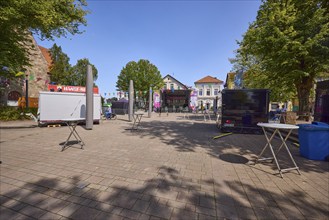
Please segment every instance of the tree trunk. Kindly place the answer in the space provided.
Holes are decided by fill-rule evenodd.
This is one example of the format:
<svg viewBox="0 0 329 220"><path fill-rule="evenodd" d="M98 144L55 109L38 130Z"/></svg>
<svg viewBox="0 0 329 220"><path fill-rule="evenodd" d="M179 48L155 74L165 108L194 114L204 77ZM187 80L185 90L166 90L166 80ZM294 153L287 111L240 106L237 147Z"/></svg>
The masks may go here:
<svg viewBox="0 0 329 220"><path fill-rule="evenodd" d="M299 115L303 115L307 114L309 116L310 114L310 104L309 102L310 92L313 87L313 79L310 77L304 77L303 79L296 84L298 100L299 100L299 108L298 113L299 111ZM310 117L305 117L306 120L308 120L308 118Z"/></svg>

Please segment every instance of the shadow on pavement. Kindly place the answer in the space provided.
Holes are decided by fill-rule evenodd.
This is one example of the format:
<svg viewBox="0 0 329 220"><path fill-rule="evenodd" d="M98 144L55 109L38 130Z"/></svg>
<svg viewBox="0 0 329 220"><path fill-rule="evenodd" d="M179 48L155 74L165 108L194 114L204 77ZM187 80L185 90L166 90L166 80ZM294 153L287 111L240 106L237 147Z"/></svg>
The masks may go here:
<svg viewBox="0 0 329 220"><path fill-rule="evenodd" d="M218 182L211 178L196 182L184 177L178 170L167 166L159 166L157 178L148 179L141 185L128 182L119 177L113 178L109 185L104 185L104 190L91 188L87 180L82 181L78 175L64 180L56 178L43 178L37 181L24 182L7 177L2 178L1 203L1 218L6 219L28 219L28 217L40 219L56 219L62 217L81 220L88 219L132 219L156 217L163 219L200 219L223 218L236 219L240 218L247 219L283 219L287 218L296 219L306 218L325 219L328 215L328 209L325 202L317 202L309 197L304 191L298 189L279 191L275 188L256 187L248 183L243 184L233 180L225 180Z"/></svg>

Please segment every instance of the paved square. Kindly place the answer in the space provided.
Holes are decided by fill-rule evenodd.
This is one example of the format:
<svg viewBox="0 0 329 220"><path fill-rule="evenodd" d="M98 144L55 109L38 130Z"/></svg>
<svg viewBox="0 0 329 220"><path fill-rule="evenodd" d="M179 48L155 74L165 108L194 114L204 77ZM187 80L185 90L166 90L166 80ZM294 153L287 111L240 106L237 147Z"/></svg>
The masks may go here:
<svg viewBox="0 0 329 220"><path fill-rule="evenodd" d="M115 120L102 121L99 125L94 125L93 130L87 130L79 126L77 130L85 143L85 149L81 150L79 145L74 145L62 152L59 144L65 141L70 131L67 126L44 128L9 125L1 121L0 160L0 185L0 219L149 219L329 219L329 163L325 162L308 160L300 156L298 149L289 143L291 151L301 172L301 176L294 171L283 174L283 179L279 176L275 165L271 163L261 163L254 165L253 161L263 148L266 138L262 135L236 134L213 140L219 132L214 121L204 121L203 117L190 116L188 120L183 114L176 113L168 116L155 114L151 118L143 117L140 130L136 131L125 130L133 125L127 121L128 116L122 116ZM283 167L292 165L288 163L286 152L281 151L278 158Z"/></svg>

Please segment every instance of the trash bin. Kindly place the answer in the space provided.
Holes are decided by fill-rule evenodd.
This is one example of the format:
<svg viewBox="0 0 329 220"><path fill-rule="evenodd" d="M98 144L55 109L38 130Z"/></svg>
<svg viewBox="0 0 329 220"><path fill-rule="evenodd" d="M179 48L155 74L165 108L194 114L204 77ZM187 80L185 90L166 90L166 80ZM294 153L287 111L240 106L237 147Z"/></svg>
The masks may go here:
<svg viewBox="0 0 329 220"><path fill-rule="evenodd" d="M319 122L314 122L311 124L299 124L298 134L300 147L300 153L302 156L312 160L328 160L329 158L329 125L325 123Z"/></svg>

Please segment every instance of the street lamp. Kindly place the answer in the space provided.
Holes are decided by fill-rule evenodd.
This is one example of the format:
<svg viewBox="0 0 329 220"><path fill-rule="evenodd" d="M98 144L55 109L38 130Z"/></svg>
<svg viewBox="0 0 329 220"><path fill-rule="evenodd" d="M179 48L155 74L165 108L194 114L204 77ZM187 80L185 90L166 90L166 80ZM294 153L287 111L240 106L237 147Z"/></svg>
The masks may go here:
<svg viewBox="0 0 329 220"><path fill-rule="evenodd" d="M25 76L25 81L26 89L25 94L26 104L26 108L30 107L29 106L28 93L28 73L26 73Z"/></svg>

